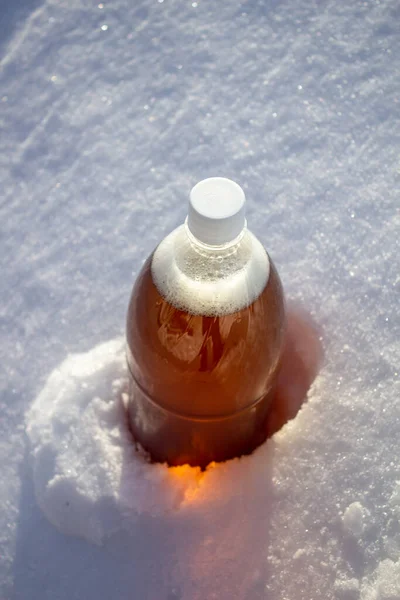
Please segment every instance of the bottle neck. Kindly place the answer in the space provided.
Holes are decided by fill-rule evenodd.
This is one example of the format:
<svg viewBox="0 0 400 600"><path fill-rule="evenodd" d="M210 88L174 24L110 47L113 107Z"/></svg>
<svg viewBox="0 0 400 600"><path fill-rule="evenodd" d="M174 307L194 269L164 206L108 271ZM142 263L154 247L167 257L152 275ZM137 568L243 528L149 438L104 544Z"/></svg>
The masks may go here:
<svg viewBox="0 0 400 600"><path fill-rule="evenodd" d="M241 232L232 240L221 245L212 245L206 244L194 236L188 225L188 218L186 218L184 225L185 232L193 250L202 255L208 257L215 257L222 258L225 256L229 256L237 251L244 236L247 230L247 223L245 220L245 224Z"/></svg>

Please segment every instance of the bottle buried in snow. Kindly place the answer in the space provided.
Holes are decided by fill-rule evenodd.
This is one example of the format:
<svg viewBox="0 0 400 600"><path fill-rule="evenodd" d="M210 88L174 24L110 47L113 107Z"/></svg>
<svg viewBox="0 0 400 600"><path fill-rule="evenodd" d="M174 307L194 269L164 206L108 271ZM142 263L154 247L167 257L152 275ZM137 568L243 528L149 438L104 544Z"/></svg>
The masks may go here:
<svg viewBox="0 0 400 600"><path fill-rule="evenodd" d="M130 426L135 439L149 452L153 460L176 465L187 463L204 467L211 461L221 461L248 453L265 440L268 411L273 395L282 352L284 329L284 303L281 282L274 266L260 242L247 228L244 213L245 198L243 190L234 182L224 178L211 178L200 182L191 190L188 216L185 223L176 229L163 240L145 263L134 285L127 315L127 357L130 374L130 384L128 409Z"/></svg>

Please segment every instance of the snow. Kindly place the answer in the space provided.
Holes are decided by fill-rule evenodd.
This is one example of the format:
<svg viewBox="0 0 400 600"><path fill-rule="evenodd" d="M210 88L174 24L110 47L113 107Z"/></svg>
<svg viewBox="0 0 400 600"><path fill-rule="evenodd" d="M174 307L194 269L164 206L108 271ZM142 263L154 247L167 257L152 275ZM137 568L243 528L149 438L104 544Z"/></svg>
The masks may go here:
<svg viewBox="0 0 400 600"><path fill-rule="evenodd" d="M357 537L361 536L364 528L364 520L365 512L364 508L360 502L354 502L346 508L343 517L343 524L346 531L351 534Z"/></svg>
<svg viewBox="0 0 400 600"><path fill-rule="evenodd" d="M201 471L187 466L170 469L161 465L149 465L142 453L136 451L129 432L123 400L126 375L124 340L118 339L99 345L86 354L71 355L54 371L29 412L27 431L32 446L34 482L38 502L49 520L67 534L81 536L94 543L101 543L105 537L126 526L130 516L147 512L155 516L177 509L196 486Z"/></svg>
<svg viewBox="0 0 400 600"><path fill-rule="evenodd" d="M380 562L372 578L372 582L367 581L363 590L363 597L366 600L396 600L400 597L399 593L400 579L400 560L396 562L387 559Z"/></svg>
<svg viewBox="0 0 400 600"><path fill-rule="evenodd" d="M1 7L0 140L1 305L0 310L1 361L0 598L185 600L237 598L241 600L318 599L399 600L400 594L399 443L399 270L400 12L396 0L315 3L302 0L225 2L170 0L117 0L100 4L86 0L37 0ZM285 372L286 407L275 415L275 430L289 417L294 417L251 456L213 466L203 473L184 467L177 471L149 463L128 444L122 419L123 367L121 340L130 288L141 264L160 239L184 220L188 191L200 179L210 176L229 176L244 187L249 204L248 225L271 252L292 307L292 372ZM308 401L298 408L308 388Z"/></svg>

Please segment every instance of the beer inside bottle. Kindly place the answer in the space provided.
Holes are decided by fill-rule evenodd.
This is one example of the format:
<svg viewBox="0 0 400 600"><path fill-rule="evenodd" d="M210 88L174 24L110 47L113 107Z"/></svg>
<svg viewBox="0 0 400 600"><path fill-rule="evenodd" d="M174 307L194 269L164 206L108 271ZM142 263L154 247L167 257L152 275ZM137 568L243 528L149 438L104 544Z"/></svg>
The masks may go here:
<svg viewBox="0 0 400 600"><path fill-rule="evenodd" d="M263 246L247 228L244 213L245 198L242 189L235 183L225 178L211 178L198 183L191 192L188 217L185 223L166 237L146 261L133 288L127 316L127 356L130 378L128 412L130 426L134 437L150 454L153 460L176 465L187 463L204 467L211 461L221 461L248 453L265 440L268 411L274 392L282 352L285 320L283 292L279 277Z"/></svg>

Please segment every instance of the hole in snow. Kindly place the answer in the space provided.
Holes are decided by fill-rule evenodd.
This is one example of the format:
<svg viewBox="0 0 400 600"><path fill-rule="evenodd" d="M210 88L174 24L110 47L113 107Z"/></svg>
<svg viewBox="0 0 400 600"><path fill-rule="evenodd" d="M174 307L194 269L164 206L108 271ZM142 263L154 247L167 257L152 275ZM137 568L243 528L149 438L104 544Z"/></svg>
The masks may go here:
<svg viewBox="0 0 400 600"><path fill-rule="evenodd" d="M271 408L268 426L268 436L273 435L290 420L294 418L306 399L309 390L321 366L323 355L320 332L317 326L306 312L293 304L289 304L287 311L287 329L285 346L282 361L282 366L278 382L277 392Z"/></svg>
<svg viewBox="0 0 400 600"><path fill-rule="evenodd" d="M39 504L49 520L63 532L83 537L95 543L101 543L104 538L134 522L138 515L160 516L212 501L218 501L218 486L213 485L210 500L210 486L206 481L225 480L230 469L237 470L246 461L260 461L260 453L219 464L211 463L205 472L187 465L169 468L165 465L149 463L143 453L135 449L128 427L123 399L126 392L125 344L122 338L101 344L85 354L71 355L52 373L27 414L27 430L33 458L35 492ZM268 433L272 435L297 413L317 372L321 359L321 347L317 330L303 311L290 307L288 313L288 327L286 345L276 400L272 407ZM264 473L269 449L261 467Z"/></svg>

